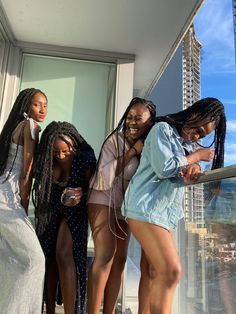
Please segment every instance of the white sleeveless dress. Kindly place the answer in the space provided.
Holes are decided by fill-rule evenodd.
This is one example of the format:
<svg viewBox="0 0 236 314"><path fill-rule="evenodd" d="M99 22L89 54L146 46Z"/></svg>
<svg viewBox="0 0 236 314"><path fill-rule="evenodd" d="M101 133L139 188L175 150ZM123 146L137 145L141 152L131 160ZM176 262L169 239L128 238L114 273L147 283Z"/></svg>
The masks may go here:
<svg viewBox="0 0 236 314"><path fill-rule="evenodd" d="M44 256L40 245L33 227L22 206L19 191L19 179L22 166L23 150L22 146L11 143L7 165L5 172L0 178L0 314L40 314L42 307L42 301L44 280L45 264ZM15 157L14 165L9 178L6 180L13 163Z"/></svg>

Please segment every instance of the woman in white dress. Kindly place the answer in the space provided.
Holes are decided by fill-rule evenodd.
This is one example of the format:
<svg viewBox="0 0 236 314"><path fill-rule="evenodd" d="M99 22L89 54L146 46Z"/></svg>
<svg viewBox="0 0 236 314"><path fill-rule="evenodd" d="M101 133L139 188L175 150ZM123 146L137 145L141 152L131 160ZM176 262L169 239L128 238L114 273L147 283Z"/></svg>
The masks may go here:
<svg viewBox="0 0 236 314"><path fill-rule="evenodd" d="M1 149L0 160L0 292L0 313L9 314L37 314L41 313L45 263L44 256L33 227L27 215L30 190L32 179L32 166L40 128L36 122L41 122L45 119L47 112L47 98L45 94L37 89L32 88L21 91L16 100L0 135L0 145Z"/></svg>

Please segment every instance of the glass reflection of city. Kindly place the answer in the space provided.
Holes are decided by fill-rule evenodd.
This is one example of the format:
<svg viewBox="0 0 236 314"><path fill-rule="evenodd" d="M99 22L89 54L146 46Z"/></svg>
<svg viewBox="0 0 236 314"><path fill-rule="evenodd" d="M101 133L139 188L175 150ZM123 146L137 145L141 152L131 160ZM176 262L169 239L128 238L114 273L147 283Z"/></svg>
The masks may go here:
<svg viewBox="0 0 236 314"><path fill-rule="evenodd" d="M236 178L230 178L186 187L185 199L184 203L186 219L180 222L176 243L181 243L178 248L182 263L184 272L176 297L178 300L175 304L178 309L173 308L173 313L190 314L235 314L236 312L236 205ZM137 297L140 272L139 271L139 263L140 253L138 244L132 238L129 252L129 256L127 266L127 274L125 292L125 303L126 313L137 313L138 301Z"/></svg>

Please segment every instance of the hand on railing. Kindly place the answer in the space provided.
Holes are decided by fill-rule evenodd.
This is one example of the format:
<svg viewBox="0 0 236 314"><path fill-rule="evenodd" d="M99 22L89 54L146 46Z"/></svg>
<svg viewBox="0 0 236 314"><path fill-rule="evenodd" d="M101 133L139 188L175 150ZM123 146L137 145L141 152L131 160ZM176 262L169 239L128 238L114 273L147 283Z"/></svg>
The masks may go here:
<svg viewBox="0 0 236 314"><path fill-rule="evenodd" d="M191 164L181 169L180 173L179 174L183 179L186 184L196 183L201 175L203 175L203 173L199 164L195 163L193 164Z"/></svg>

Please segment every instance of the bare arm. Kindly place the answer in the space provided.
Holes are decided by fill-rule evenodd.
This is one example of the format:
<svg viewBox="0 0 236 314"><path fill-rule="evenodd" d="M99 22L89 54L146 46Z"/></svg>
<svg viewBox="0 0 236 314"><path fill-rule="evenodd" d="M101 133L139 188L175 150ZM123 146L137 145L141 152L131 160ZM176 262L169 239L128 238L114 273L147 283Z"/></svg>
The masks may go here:
<svg viewBox="0 0 236 314"><path fill-rule="evenodd" d="M211 161L213 159L214 155L214 149L212 148L201 148L203 149L198 149L198 150L192 153L187 156L186 157L189 164L192 164L201 161Z"/></svg>
<svg viewBox="0 0 236 314"><path fill-rule="evenodd" d="M120 135L118 135L118 139L119 143L117 141L117 134L114 134L108 138L105 142L102 148L100 157L96 173L94 182L91 183L92 188L96 190L103 191L111 189L115 178L120 174L122 170L128 163L131 159L133 157L141 152L143 145L142 141L139 142L140 148L137 147L138 141L134 144L135 149L131 147L127 153L126 151L124 157L118 155L122 155L123 147L123 138L120 138ZM117 145L119 145L119 150Z"/></svg>
<svg viewBox="0 0 236 314"><path fill-rule="evenodd" d="M117 162L116 175L117 176L121 173L124 168L129 162L133 157L139 155L142 151L144 144L142 140L138 140L124 155L125 156L120 156L117 158Z"/></svg>
<svg viewBox="0 0 236 314"><path fill-rule="evenodd" d="M36 140L32 140L30 129L30 125L29 121L26 121L23 132L24 141L23 158L23 165L21 174L20 179L20 189L21 203L27 213L28 213L28 209L29 199L32 181L32 169L34 158L35 149L36 147L39 130L40 129L36 128Z"/></svg>
<svg viewBox="0 0 236 314"><path fill-rule="evenodd" d="M200 176L203 174L201 168L199 164L195 163L193 164L191 164L181 170L180 175L181 176L182 176L185 183L196 183Z"/></svg>
<svg viewBox="0 0 236 314"><path fill-rule="evenodd" d="M202 173L200 165L196 163L202 161L210 161L213 159L214 155L214 149L212 148L202 148L192 153L187 156L186 157L189 164L188 166L183 168L180 173L180 175L184 178L184 182L187 183L196 183Z"/></svg>

